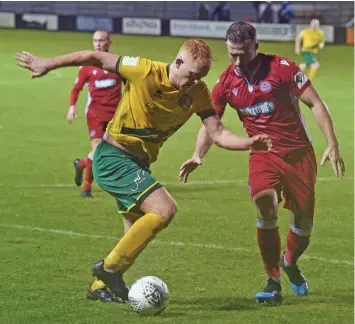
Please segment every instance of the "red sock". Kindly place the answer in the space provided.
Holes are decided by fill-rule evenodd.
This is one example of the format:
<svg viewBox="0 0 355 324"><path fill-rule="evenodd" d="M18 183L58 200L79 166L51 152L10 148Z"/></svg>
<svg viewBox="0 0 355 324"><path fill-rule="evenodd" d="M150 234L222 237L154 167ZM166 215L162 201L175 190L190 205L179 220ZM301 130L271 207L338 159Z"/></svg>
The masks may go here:
<svg viewBox="0 0 355 324"><path fill-rule="evenodd" d="M310 236L302 236L298 235L295 233L290 229L288 232L287 239L287 245L285 253L286 259L288 263L292 264L296 264L299 258L304 252L308 246L310 242Z"/></svg>
<svg viewBox="0 0 355 324"><path fill-rule="evenodd" d="M85 174L85 178L83 188L84 191L91 191L91 185L93 181L92 164L92 160L88 158L87 159L87 165Z"/></svg>
<svg viewBox="0 0 355 324"><path fill-rule="evenodd" d="M280 267L279 263L281 254L281 241L279 231L279 227L272 229L267 229L257 228L257 235L258 243L262 259L268 276L271 277L280 277Z"/></svg>
<svg viewBox="0 0 355 324"><path fill-rule="evenodd" d="M85 159L80 159L79 164L79 168L82 169L86 168L88 163L87 160L90 160L87 158L83 158Z"/></svg>

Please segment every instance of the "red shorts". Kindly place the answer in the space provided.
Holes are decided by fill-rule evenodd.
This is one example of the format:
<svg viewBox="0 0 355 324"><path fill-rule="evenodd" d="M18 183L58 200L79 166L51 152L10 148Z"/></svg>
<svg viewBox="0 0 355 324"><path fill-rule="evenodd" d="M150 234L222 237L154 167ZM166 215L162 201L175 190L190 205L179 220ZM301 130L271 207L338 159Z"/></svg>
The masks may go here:
<svg viewBox="0 0 355 324"><path fill-rule="evenodd" d="M99 139L103 138L106 128L108 124L111 119L109 119L105 118L105 120L101 119L98 115L90 111L86 114L87 120L87 124L90 137L91 140L95 139Z"/></svg>
<svg viewBox="0 0 355 324"><path fill-rule="evenodd" d="M314 217L315 197L315 187L317 172L317 164L313 148L310 144L308 147L292 151L282 158L274 153L270 152L252 152L250 156L249 167L249 188L251 197L262 191L269 189L274 189L278 192L279 202L281 202L281 192L285 202L284 208L290 209L293 213L301 213L309 217Z"/></svg>

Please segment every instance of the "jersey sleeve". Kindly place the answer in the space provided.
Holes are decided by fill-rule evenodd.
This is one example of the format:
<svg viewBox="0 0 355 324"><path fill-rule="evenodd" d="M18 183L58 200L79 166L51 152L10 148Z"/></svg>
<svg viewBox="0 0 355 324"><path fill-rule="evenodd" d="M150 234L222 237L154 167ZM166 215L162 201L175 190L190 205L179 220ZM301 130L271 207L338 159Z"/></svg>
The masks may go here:
<svg viewBox="0 0 355 324"><path fill-rule="evenodd" d="M227 102L225 96L224 97L224 92L223 85L220 78L215 85L212 91L212 98L215 110L217 115L221 118L223 115L224 114Z"/></svg>
<svg viewBox="0 0 355 324"><path fill-rule="evenodd" d="M74 85L71 91L70 98L70 105L76 105L80 91L82 90L88 78L88 74L86 69L84 68L86 67L80 67L79 72Z"/></svg>
<svg viewBox="0 0 355 324"><path fill-rule="evenodd" d="M142 79L148 74L152 67L152 61L148 59L138 57L128 56L121 56L118 61L116 67L116 72L124 79L132 83Z"/></svg>
<svg viewBox="0 0 355 324"><path fill-rule="evenodd" d="M279 74L281 79L282 84L293 94L297 97L300 97L304 91L308 88L311 83L307 76L304 74L296 64L288 60L282 59L279 64L280 68Z"/></svg>
<svg viewBox="0 0 355 324"><path fill-rule="evenodd" d="M212 97L211 99L211 94L207 86L204 82L201 82L200 90L197 96L196 101L196 114L203 120L211 116L217 115L216 114L213 108Z"/></svg>

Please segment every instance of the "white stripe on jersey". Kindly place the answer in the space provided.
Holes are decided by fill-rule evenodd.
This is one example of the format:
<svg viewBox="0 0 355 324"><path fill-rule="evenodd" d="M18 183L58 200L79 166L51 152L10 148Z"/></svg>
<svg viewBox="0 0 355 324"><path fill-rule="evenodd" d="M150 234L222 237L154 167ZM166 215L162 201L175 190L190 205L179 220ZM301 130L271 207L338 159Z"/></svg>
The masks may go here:
<svg viewBox="0 0 355 324"><path fill-rule="evenodd" d="M89 106L91 102L92 98L91 99L90 93L88 93L87 104L86 102L85 110L85 114L86 116L89 110Z"/></svg>

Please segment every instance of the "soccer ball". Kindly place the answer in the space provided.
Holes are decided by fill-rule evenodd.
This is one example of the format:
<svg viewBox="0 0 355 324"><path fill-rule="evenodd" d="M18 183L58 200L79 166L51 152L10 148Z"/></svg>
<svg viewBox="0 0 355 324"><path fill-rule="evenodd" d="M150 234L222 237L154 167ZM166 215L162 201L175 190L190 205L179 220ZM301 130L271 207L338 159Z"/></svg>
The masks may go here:
<svg viewBox="0 0 355 324"><path fill-rule="evenodd" d="M148 316L159 315L165 310L168 305L169 301L169 293L167 285L160 279L156 277L152 276L146 276L141 278L134 282L129 291L128 298L128 302L132 308L137 313L142 316Z"/></svg>

